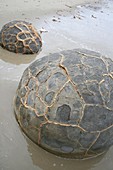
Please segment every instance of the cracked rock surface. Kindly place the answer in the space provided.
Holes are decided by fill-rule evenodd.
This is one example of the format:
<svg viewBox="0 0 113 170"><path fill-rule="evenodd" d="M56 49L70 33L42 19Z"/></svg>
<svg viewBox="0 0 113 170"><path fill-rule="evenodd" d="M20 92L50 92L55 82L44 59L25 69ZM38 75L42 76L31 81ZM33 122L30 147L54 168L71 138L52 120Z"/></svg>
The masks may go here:
<svg viewBox="0 0 113 170"><path fill-rule="evenodd" d="M16 21L12 21L4 25L0 33L0 45L4 48L12 52L18 53L29 54L33 54L39 52L42 46L42 41L40 36L36 29L34 28L32 24L24 21L18 21L14 20Z"/></svg>
<svg viewBox="0 0 113 170"><path fill-rule="evenodd" d="M49 55L37 60L28 67L24 72L18 87L17 92L15 99L15 111L16 117L21 127L30 139L43 148L57 155L70 158L75 158L79 159L91 157L104 153L113 143L113 102L112 98L113 94L113 62L111 59L107 58L96 52L91 51L83 49L77 49L73 50L69 50Z"/></svg>

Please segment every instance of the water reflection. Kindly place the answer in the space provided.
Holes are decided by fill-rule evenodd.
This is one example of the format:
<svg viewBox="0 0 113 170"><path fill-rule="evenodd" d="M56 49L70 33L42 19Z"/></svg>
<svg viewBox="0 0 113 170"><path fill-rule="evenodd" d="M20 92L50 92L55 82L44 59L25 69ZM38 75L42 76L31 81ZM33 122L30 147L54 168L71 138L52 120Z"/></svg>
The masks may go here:
<svg viewBox="0 0 113 170"><path fill-rule="evenodd" d="M63 10L57 15L54 9L55 5L51 6L52 8L50 15L49 16L46 8L43 8L46 15L45 20L41 15L39 24L39 20L37 23L37 27L44 27L48 32L47 34L43 34L43 39L45 43L42 51L39 56L35 55L26 55L16 54L3 49L0 47L0 107L0 120L1 124L0 129L0 170L19 170L38 170L40 166L40 168L44 170L97 170L101 169L106 170L113 170L113 146L105 156L105 154L96 158L88 160L81 161L73 160L69 160L57 157L54 155L47 152L36 145L30 140L26 137L24 139L18 126L13 114L13 108L11 111L11 103L14 95L17 88L18 83L21 77L23 72L30 62L40 57L52 52L53 53L58 51L58 49L63 49L86 48L97 51L113 58L113 50L112 46L113 38L113 0L104 0L108 5L102 7L102 9L90 7L82 7L75 13L78 18L73 18L72 12L68 17L63 17ZM10 12L10 17L7 9L7 13L4 9L0 11L1 15L1 20L0 25L8 20L13 17L14 13ZM35 10L35 14L28 7L29 12L24 10L23 8L19 8L24 11L27 17L29 14L30 21L36 22L34 18L34 14L38 16L39 10ZM53 22L52 19L54 15L61 18L61 22ZM11 12L13 6L10 0L8 0L11 7ZM17 18L20 19L21 17L18 12ZM18 2L22 6L22 0ZM47 7L47 2L43 4ZM35 2L31 3L36 6ZM57 0L55 3L59 4ZM102 6L102 4L96 6ZM59 5L55 8L57 8L61 5ZM81 16L81 19L78 17ZM48 23L44 21L48 21Z"/></svg>
<svg viewBox="0 0 113 170"><path fill-rule="evenodd" d="M33 164L39 167L44 170L60 170L58 169L63 170L70 170L68 169L72 170L76 167L77 170L90 170L94 167L100 162L102 161L105 155L105 154L102 155L95 158L84 160L73 160L61 158L54 155L48 152L47 152L33 143L30 139L25 136L25 138L27 142L28 151L31 157Z"/></svg>
<svg viewBox="0 0 113 170"><path fill-rule="evenodd" d="M16 64L14 65L26 64L31 63L34 59L35 61L35 59L38 54L24 55L26 54L22 55L24 54L17 54L4 49L1 47L0 48L0 59L7 63Z"/></svg>

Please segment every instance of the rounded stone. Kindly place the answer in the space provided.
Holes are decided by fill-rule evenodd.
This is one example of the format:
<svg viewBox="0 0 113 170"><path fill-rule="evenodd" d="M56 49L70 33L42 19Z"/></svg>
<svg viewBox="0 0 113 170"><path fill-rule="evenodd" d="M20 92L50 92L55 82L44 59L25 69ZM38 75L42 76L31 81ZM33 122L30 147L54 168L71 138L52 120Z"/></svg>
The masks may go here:
<svg viewBox="0 0 113 170"><path fill-rule="evenodd" d="M37 60L28 67L24 72L18 87L17 92L15 98L14 106L15 114L20 126L28 137L37 144L48 151L57 155L64 157L81 159L88 158L99 155L105 152L109 147L113 145L113 84L113 61L109 58L107 58L98 53L91 51L83 49L77 49L73 50L69 50L49 55Z"/></svg>
<svg viewBox="0 0 113 170"><path fill-rule="evenodd" d="M12 52L19 53L28 54L32 54L37 53L41 50L42 44L41 36L40 35L31 23L25 21L17 20L18 21L14 20L16 21L12 21L4 25L1 31L0 32L0 45L4 48Z"/></svg>

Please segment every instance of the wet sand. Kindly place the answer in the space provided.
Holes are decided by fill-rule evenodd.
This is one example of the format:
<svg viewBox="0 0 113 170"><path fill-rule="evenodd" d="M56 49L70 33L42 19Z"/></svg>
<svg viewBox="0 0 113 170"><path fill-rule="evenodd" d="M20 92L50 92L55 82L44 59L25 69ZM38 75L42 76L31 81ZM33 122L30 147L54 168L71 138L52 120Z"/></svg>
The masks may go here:
<svg viewBox="0 0 113 170"><path fill-rule="evenodd" d="M99 157L88 160L84 160L80 161L76 160L69 160L57 157L47 152L40 148L31 141L23 134L18 125L15 119L13 111L13 98L18 85L20 79L24 70L30 63L39 58L45 55L59 51L67 49L80 48L85 48L97 51L113 59L113 50L112 46L113 40L113 1L109 0L102 0L98 1L90 0L80 0L76 1L70 0L58 0L53 2L53 0L26 0L22 1L14 0L5 0L0 2L0 30L4 24L12 20L17 19L22 19L33 23L38 30L46 30L42 34L43 46L42 50L39 55L26 55L16 54L9 52L5 50L0 47L0 170L70 170L101 170L99 169L108 170L113 170L113 147L111 147L107 153Z"/></svg>

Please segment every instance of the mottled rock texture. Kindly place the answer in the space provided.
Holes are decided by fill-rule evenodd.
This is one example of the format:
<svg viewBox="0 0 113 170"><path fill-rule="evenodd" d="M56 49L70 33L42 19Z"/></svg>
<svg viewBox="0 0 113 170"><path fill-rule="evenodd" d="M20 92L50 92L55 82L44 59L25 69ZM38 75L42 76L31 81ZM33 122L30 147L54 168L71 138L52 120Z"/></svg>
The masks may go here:
<svg viewBox="0 0 113 170"><path fill-rule="evenodd" d="M32 24L24 21L13 21L4 25L0 33L0 45L4 48L12 52L19 53L28 54L32 54L37 53L41 50L42 44L42 42L41 37L37 31L33 26Z"/></svg>
<svg viewBox="0 0 113 170"><path fill-rule="evenodd" d="M24 72L18 87L17 92L15 99L15 111L16 117L21 127L30 139L43 148L57 155L70 158L74 158L81 159L95 156L101 154L107 150L113 143L113 61L110 59L105 57L98 53L91 51L83 49L76 49L74 50L62 51L62 52L49 55L37 60L28 67Z"/></svg>

